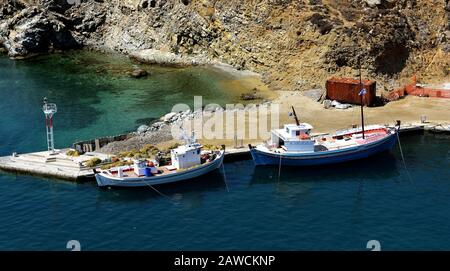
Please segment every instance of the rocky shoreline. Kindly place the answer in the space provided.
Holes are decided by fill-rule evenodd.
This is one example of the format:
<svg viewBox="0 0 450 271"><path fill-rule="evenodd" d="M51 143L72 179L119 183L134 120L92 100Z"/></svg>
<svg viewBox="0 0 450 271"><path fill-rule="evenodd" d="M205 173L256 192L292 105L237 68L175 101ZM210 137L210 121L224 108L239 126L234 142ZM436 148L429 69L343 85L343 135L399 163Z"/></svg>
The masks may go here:
<svg viewBox="0 0 450 271"><path fill-rule="evenodd" d="M260 103L248 105L241 109L236 108L234 109L228 110L221 107L211 107L193 111L189 110L178 112L171 112L166 114L159 119L148 125L140 125L135 132L130 133L131 137L124 141L113 142L101 148L100 152L116 154L122 151L129 151L135 149L139 149L148 144L155 145L161 144L174 141L179 141L181 138L173 138L172 131L173 126L178 128L195 119L202 118L203 123L211 117L213 113L225 114L229 113L234 114L238 111L242 111L248 114L249 111L255 110L261 107L267 107L271 105L273 101L264 101ZM205 115L209 115L206 118Z"/></svg>
<svg viewBox="0 0 450 271"><path fill-rule="evenodd" d="M110 143L102 148L101 152L116 154L122 151L128 151L141 148L147 144L166 147L178 142L180 138L173 138L171 131L173 126L178 127L186 122L200 117L202 113L218 112L224 114L235 113L239 110L244 110L246 130L250 124L259 123L259 116L251 113L258 109L271 106L275 104L279 105L279 124L290 123L294 121L289 115L291 105L296 106L297 113L301 121L313 124L315 133L328 133L360 123L360 110L358 106L349 108L344 110L332 107L325 109L323 104L317 101L317 96L298 91L279 91L276 99L240 109L233 109L232 112L222 109L211 108L204 110L177 112L168 113L152 124L138 127L137 131L132 133L133 137L127 140ZM447 125L450 124L449 116L442 112L447 112L450 105L450 99L436 99L408 96L403 99L382 107L370 107L365 109L366 124L394 124L396 119L400 119L404 123L411 123L420 122L422 116L426 116L430 121ZM232 139L221 139L217 138L207 139L203 138L199 141L204 144L217 145L225 144L232 149L236 142ZM249 143L254 144L261 143L265 138L245 139L241 142L244 146ZM208 117L203 116L203 124L207 121Z"/></svg>
<svg viewBox="0 0 450 271"><path fill-rule="evenodd" d="M395 1L389 0L326 1L320 0L282 1L261 0L257 8L252 3L239 0L198 1L194 0L113 0L109 1L95 0L68 1L64 0L5 0L0 3L0 47L12 58L24 58L39 54L82 48L123 53L140 62L178 67L207 64L239 76L245 74L260 74L263 82L273 90L302 91L322 88L325 81L331 76L356 77L361 66L363 76L377 81L377 89L384 91L399 87L414 74L430 83L441 81L449 76L450 58L450 1L404 0ZM174 114L170 119L139 127L131 147L143 141L160 142L170 140L170 126L195 117L195 111ZM145 76L143 71L136 71L135 78Z"/></svg>
<svg viewBox="0 0 450 271"><path fill-rule="evenodd" d="M261 74L264 81L272 90L304 90L322 87L322 82L332 75L343 76L356 76L360 62L365 77L369 77L379 82L379 89L392 89L401 84L414 73L428 81L437 81L448 76L450 45L450 2L446 0L429 1L425 0L375 0L339 1L339 5L331 1L316 0L290 1L261 1L256 10L253 4L236 0L199 1L159 0L113 0L109 1L91 0L70 1L62 0L6 0L0 3L0 46L5 48L11 58L23 58L38 54L83 47L98 50L124 53L144 62L178 66L204 64L226 63L239 70L248 70Z"/></svg>

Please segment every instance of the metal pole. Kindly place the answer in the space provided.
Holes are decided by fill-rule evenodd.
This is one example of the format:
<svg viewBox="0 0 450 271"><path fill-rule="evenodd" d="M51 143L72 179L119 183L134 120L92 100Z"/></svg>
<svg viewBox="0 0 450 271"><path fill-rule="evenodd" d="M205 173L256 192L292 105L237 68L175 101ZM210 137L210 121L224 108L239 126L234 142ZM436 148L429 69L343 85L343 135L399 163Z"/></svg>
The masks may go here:
<svg viewBox="0 0 450 271"><path fill-rule="evenodd" d="M292 112L295 118L296 124L298 127L300 124L300 123L295 110L293 106L291 106L292 108Z"/></svg>
<svg viewBox="0 0 450 271"><path fill-rule="evenodd" d="M51 144L50 146L51 148L51 152L54 153L54 142L53 127L53 121L52 116L53 118L52 114L50 117L50 138L51 142L50 140Z"/></svg>
<svg viewBox="0 0 450 271"><path fill-rule="evenodd" d="M363 102L363 98L364 94L362 93L360 93L361 105L361 113L362 131L362 135L363 139L365 139L364 122L364 115L363 106L364 108ZM363 88L362 79L362 75L361 66L359 62L359 68L360 86L360 92L361 92Z"/></svg>
<svg viewBox="0 0 450 271"><path fill-rule="evenodd" d="M362 128L362 136L364 140L365 138L364 122L363 102L363 95L361 95L361 112Z"/></svg>
<svg viewBox="0 0 450 271"><path fill-rule="evenodd" d="M46 121L46 128L47 144L49 153L55 153L54 146L53 124L53 115L56 113L57 109L56 104L50 104L47 102L47 98L44 98L44 102L43 109L45 115Z"/></svg>

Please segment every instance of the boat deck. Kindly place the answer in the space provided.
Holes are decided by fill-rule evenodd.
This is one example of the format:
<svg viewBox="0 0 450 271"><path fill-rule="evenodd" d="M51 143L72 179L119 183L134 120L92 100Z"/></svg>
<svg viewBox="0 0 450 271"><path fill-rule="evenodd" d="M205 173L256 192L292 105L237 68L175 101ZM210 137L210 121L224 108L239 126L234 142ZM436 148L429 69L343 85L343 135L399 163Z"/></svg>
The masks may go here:
<svg viewBox="0 0 450 271"><path fill-rule="evenodd" d="M385 129L376 129L372 130L369 130L364 133L365 138L363 140L361 132L357 132L338 136L333 135L317 137L316 136L315 141L314 152L320 152L338 150L345 148L355 147L376 141L381 139L389 135L389 131ZM280 147L274 148L268 148L272 151L278 153L284 153L288 152L284 146Z"/></svg>
<svg viewBox="0 0 450 271"><path fill-rule="evenodd" d="M123 176L119 177L117 168L116 168L112 170L106 170L102 171L102 172L107 174L112 177L121 178L144 178L148 176L146 176L140 175L140 176L135 173L133 167L129 165L129 168L124 170L123 172ZM179 172L176 168L169 165L165 166L157 167L159 173L154 174L151 176L161 176L173 174ZM190 168L182 169L183 170L187 170L191 169L195 167L203 166L214 162L217 158L215 160L203 162L202 164Z"/></svg>
<svg viewBox="0 0 450 271"><path fill-rule="evenodd" d="M172 170L170 170L165 166L161 167L159 167L157 168L159 172L160 173L152 174L155 176L161 176L175 173L178 171L176 169ZM145 176L140 176L135 173L133 168L131 168L128 170L123 171L123 178L136 178L143 177ZM120 177L118 176L118 172L117 170L115 171L102 171L113 177Z"/></svg>

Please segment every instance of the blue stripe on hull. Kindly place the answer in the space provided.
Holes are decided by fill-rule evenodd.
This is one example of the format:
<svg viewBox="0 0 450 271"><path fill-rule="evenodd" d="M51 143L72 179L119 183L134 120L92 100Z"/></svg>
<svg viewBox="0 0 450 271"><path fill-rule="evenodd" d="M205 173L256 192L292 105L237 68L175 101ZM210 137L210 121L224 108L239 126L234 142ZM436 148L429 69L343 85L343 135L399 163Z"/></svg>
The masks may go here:
<svg viewBox="0 0 450 271"><path fill-rule="evenodd" d="M371 146L361 146L355 150L344 151L331 153L327 153L327 152L311 154L302 154L295 156L289 156L283 155L281 159L281 164L288 166L300 166L319 165L337 163L354 160L365 158L378 153L392 149L395 145L397 141L397 135L394 133L379 143L375 143ZM253 148L250 151L256 165L279 165L280 161L280 155L273 153L266 153Z"/></svg>

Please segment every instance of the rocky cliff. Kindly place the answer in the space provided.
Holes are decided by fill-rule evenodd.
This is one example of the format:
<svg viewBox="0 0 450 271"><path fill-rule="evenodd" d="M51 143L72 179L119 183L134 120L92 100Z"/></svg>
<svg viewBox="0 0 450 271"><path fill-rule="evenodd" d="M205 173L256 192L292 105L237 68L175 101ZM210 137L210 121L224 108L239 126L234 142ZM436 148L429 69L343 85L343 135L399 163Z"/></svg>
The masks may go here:
<svg viewBox="0 0 450 271"><path fill-rule="evenodd" d="M154 49L184 58L194 59L201 63L218 61L230 64L239 69L247 69L260 73L272 89L299 90L322 87L325 79L333 75L356 76L360 62L364 76L377 79L382 88L392 88L416 73L424 81L440 81L449 76L450 58L450 0L245 0L34 0L2 0L0 7L0 42L11 57L22 57L37 53L85 46L96 49L116 51L129 54L139 50Z"/></svg>

